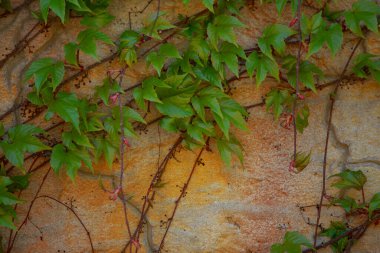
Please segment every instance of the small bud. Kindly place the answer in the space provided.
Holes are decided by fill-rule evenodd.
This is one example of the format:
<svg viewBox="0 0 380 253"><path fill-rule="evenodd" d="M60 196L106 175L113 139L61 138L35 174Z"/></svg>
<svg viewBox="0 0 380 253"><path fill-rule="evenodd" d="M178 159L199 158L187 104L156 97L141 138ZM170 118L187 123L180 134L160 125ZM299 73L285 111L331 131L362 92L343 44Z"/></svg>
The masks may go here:
<svg viewBox="0 0 380 253"><path fill-rule="evenodd" d="M123 143L128 147L132 147L131 146L127 138L124 137L123 139Z"/></svg>
<svg viewBox="0 0 380 253"><path fill-rule="evenodd" d="M297 23L298 19L297 17L293 19L292 19L288 26L291 27L295 25Z"/></svg>
<svg viewBox="0 0 380 253"><path fill-rule="evenodd" d="M141 246L138 240L132 239L131 242L138 250L139 248L140 250Z"/></svg>
<svg viewBox="0 0 380 253"><path fill-rule="evenodd" d="M324 194L324 198L328 200L329 201L333 201L334 199L335 198L327 194Z"/></svg>
<svg viewBox="0 0 380 253"><path fill-rule="evenodd" d="M289 165L289 170L288 168L289 172L295 172L295 160L292 160Z"/></svg>
<svg viewBox="0 0 380 253"><path fill-rule="evenodd" d="M111 104L115 104L118 99L120 94L118 93L116 93L114 94L109 97L109 99L111 103Z"/></svg>
<svg viewBox="0 0 380 253"><path fill-rule="evenodd" d="M305 99L305 96L300 93L297 93L297 95L298 99L303 100Z"/></svg>
<svg viewBox="0 0 380 253"><path fill-rule="evenodd" d="M109 196L110 200L114 200L114 201L116 200L121 189L120 186L118 187L112 192L111 193L110 198Z"/></svg>

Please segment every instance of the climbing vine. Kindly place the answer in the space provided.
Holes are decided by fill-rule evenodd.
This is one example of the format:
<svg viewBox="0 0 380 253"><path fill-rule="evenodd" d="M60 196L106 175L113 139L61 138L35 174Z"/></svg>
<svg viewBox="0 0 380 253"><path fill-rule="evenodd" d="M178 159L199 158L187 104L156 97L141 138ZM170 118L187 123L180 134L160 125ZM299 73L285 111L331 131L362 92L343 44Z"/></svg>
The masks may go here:
<svg viewBox="0 0 380 253"><path fill-rule="evenodd" d="M56 173L63 171L74 181L78 171L84 167L93 172L93 164L104 158L110 168L117 158L120 164L120 177L113 189L106 189L100 180L100 186L115 200L119 198L122 203L128 237L123 251L141 248L139 238L147 222L146 218L158 188L163 186L161 179L168 162L181 147L199 151L191 172L178 198L158 248L148 245L153 251L161 252L164 248L165 238L196 167L202 164L201 155L206 150L210 150L209 142L215 142L220 155L227 166L231 166L234 156L244 165L242 146L230 129L234 127L247 131L248 108L265 105L276 121L285 128L293 130L293 154L289 161L289 172L298 174L307 167L311 159L311 151L298 149L297 137L309 124L309 106L304 94L308 92L318 93L319 89L334 85L334 90L330 97L329 117L323 166L323 184L312 244L304 235L294 231L287 232L282 243L273 244L270 252L313 252L329 246L336 252L348 252L354 242L362 236L368 226L380 220L380 192L366 199L364 189L366 177L361 171L346 170L334 176L339 179L331 186L343 190L352 188L362 192L362 201L358 203L348 195L334 197L327 195L326 186L327 176L326 169L330 129L336 95L342 82L352 78L373 78L380 82L380 58L376 55L356 52L368 33L378 33L378 20L380 8L373 0L357 0L349 10L330 11L330 1L272 0L254 1L254 4L274 4L280 16L289 5L293 18L286 24L270 24L265 27L257 41L249 48L244 48L238 43L236 31L245 27L244 20L240 18L240 11L246 3L239 0L202 0L205 10L190 16L180 16L177 23L169 23L157 0L157 10L149 16L141 29L132 29L129 13L130 26L114 41L101 30L115 19L108 11L108 1L72 0L39 0L39 11L32 13L38 22L13 51L0 60L0 69L11 58L27 47L30 42L53 22L68 23L77 18L86 29L80 31L75 40L63 45L64 59L47 57L34 60L24 73L23 82L30 87L27 98L0 116L1 121L26 104L35 108L35 114L21 124L6 127L0 122L1 175L0 180L0 225L10 229L6 252L11 252L18 233L26 221L35 201L40 198L45 198L67 207L78 219L88 236L92 251L94 250L90 233L73 208L49 196L35 194L24 222L17 227L14 222L17 217L17 205L22 204L20 193L28 187L30 175L48 164L49 168L39 190L51 169ZM144 197L137 228L132 228L128 219L127 198L123 188L125 165L124 155L130 139L138 136L136 130L157 122L163 130L177 134L178 138L168 153L159 164ZM241 78L254 78L256 86L262 86L267 78L275 79L279 85L270 90L261 104L242 106L230 96L230 83ZM338 57L346 35L355 36L356 43L338 80L322 83L325 74L313 60L314 55L327 48L331 57ZM63 88L74 79L86 75L88 71L110 60L118 61L119 69L109 70L92 97L81 98ZM346 223L334 220L328 228L321 227L320 220L324 200L343 209L350 218L364 213L369 218L357 228ZM126 84L124 78L127 69L132 67L141 59L153 70L142 82L134 85ZM5 9L0 19L23 7L12 7L10 0L0 0L0 6ZM113 48L114 53L101 59L98 52L99 43ZM31 119L42 115L50 125L45 129L30 123ZM145 120L152 110L158 111L160 116L152 121ZM62 131L56 139L48 133L57 128ZM86 67L83 57L90 57L96 62ZM320 237L326 237L330 240L318 245ZM181 45L171 40L174 36L180 38ZM307 8L315 13L308 15L302 9ZM27 169L25 160L33 160ZM183 4L189 4L189 0L183 0Z"/></svg>

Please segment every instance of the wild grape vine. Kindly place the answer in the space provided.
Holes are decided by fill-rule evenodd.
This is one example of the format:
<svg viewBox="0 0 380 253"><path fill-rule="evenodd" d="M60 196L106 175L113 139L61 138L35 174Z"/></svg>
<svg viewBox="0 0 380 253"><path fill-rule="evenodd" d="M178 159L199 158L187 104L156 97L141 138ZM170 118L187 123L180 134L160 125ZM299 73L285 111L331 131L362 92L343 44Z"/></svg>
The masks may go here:
<svg viewBox="0 0 380 253"><path fill-rule="evenodd" d="M160 11L160 0L156 12L149 16L144 27L138 30L126 29L115 42L107 34L100 31L115 19L107 10L109 1L71 0L39 0L40 8L34 15L43 28L57 17L61 23L68 23L73 18L79 18L86 29L80 32L75 40L64 45L65 59L42 58L32 62L24 75L24 83L32 84L27 99L48 122L59 120L46 130L27 122L13 126L0 125L1 174L0 179L0 225L16 231L10 233L7 252L11 252L17 233L21 227L15 227L14 220L17 216L14 206L23 202L15 194L27 188L30 174L36 170L33 163L27 171L25 167L25 159L46 159L42 166L48 163L54 172L63 171L74 181L78 171L84 167L93 172L93 163L104 157L110 167L117 157L120 162L120 183L109 191L115 199L120 198L123 204L126 225L129 235L124 250L140 247L139 239L150 204L167 162L180 145L190 150L201 149L192 169L196 168L203 150L207 148L210 141L216 142L221 158L230 167L234 155L244 164L241 142L231 133L231 126L247 131L246 119L248 115L246 109L228 95L229 82L245 75L254 79L257 86L261 86L267 78L273 78L281 84L266 95L264 103L275 119L284 118L281 126L294 130L294 150L289 162L289 170L297 174L308 166L311 156L311 151L299 151L297 147L297 133L301 134L308 125L309 109L304 92L316 92L324 85L316 86L317 80L323 80L324 73L313 60L313 55L327 48L333 57L340 51L346 34L357 35L358 45L364 40L369 32L378 34L378 19L380 8L375 1L361 0L354 3L351 9L337 12L330 11L330 1L318 1L310 5L310 1L290 0L261 1L254 4L274 4L280 16L290 6L294 18L286 24L268 24L255 44L250 48L243 49L236 37L236 30L245 27L243 20L239 19L245 1L211 0L202 0L206 9L192 16L181 16L176 24L167 21L164 13ZM329 246L336 252L346 252L363 233L363 228L379 220L380 206L380 193L375 194L368 203L364 197L365 176L362 172L346 170L336 176L340 180L332 186L341 189L353 188L364 192L361 204L348 196L334 198L326 195L326 176L324 167L323 187L313 243L297 232L287 232L283 242L272 246L271 252L301 252L302 246L305 253ZM129 139L137 136L136 125L151 124L144 118L154 108L160 113L159 126L166 131L179 134L179 138L158 169L146 194L139 224L135 230L130 227L123 188L124 160L124 148L129 145ZM109 71L92 98L80 98L73 92L62 91L64 86L76 77L101 64L116 58L121 69ZM349 58L340 78L332 83L337 87L331 97L331 116L337 90L342 80L353 77L345 72L351 72L359 78L373 78L380 82L380 57L367 53L355 54L356 47ZM349 216L365 212L369 217L359 230L337 221L319 233L321 211L323 202L326 197L331 204L341 206ZM126 71L140 60L144 60L156 72L135 85L126 85L123 80ZM116 53L100 60L97 48L100 42L114 47ZM60 138L51 139L47 133L58 126L63 128ZM83 54L92 57L95 63L86 67L82 60ZM8 11L13 11L9 0L1 0L0 5ZM331 241L317 246L317 236L329 237ZM174 36L180 37L184 47L169 41ZM302 8L314 9L314 14L308 15L302 12ZM157 251L162 251L168 227ZM297 45L296 55L289 49L289 44ZM182 192L177 201L171 220L182 197ZM347 69L351 61L355 62L352 69ZM132 100L126 100L128 93L132 93ZM328 129L325 154L327 159ZM5 63L13 54L0 61ZM9 115L9 111L0 117L2 119ZM185 186L190 183L192 172Z"/></svg>

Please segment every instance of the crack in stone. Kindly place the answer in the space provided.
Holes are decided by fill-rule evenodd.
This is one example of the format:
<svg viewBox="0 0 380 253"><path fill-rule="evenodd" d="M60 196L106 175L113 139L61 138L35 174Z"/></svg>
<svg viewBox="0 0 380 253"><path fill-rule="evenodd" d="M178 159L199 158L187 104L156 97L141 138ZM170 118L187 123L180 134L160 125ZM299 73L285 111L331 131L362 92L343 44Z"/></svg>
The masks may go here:
<svg viewBox="0 0 380 253"><path fill-rule="evenodd" d="M380 160L378 160L370 158L366 158L358 160L350 161L346 164L351 166L349 167L357 168L365 166L366 167L375 167L379 169L380 169Z"/></svg>

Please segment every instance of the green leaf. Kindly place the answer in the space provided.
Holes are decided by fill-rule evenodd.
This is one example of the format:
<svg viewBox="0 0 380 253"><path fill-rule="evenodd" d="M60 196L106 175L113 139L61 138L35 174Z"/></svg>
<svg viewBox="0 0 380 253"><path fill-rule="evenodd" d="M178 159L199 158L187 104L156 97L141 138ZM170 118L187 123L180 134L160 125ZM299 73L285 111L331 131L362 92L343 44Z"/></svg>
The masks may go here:
<svg viewBox="0 0 380 253"><path fill-rule="evenodd" d="M64 132L62 135L62 141L64 145L68 147L72 147L72 142L75 142L77 145L89 148L93 148L93 146L90 141L88 137L84 134L79 134L76 130L69 132Z"/></svg>
<svg viewBox="0 0 380 253"><path fill-rule="evenodd" d="M277 120L282 113L284 108L284 105L287 99L290 95L288 91L286 90L272 89L266 96L266 97L265 101L267 110L272 107L273 112L276 120Z"/></svg>
<svg viewBox="0 0 380 253"><path fill-rule="evenodd" d="M0 7L12 13L13 11L12 4L11 6L11 1L9 0L1 0L0 3Z"/></svg>
<svg viewBox="0 0 380 253"><path fill-rule="evenodd" d="M5 131L5 129L3 123L0 122L0 137L2 137L4 135Z"/></svg>
<svg viewBox="0 0 380 253"><path fill-rule="evenodd" d="M145 111L146 111L146 106L144 101L143 92L142 88L140 87L138 87L133 90L133 96L135 101L139 107L140 108Z"/></svg>
<svg viewBox="0 0 380 253"><path fill-rule="evenodd" d="M171 117L182 118L188 117L193 115L193 111L190 105L178 105L168 101L164 101L164 99L162 104L156 104L156 108L160 111L159 112L165 115L167 115Z"/></svg>
<svg viewBox="0 0 380 253"><path fill-rule="evenodd" d="M275 253L301 253L301 246L305 246L312 249L312 245L306 237L298 232L294 231L290 231L285 234L283 242L281 244L279 243L272 245L270 253Z"/></svg>
<svg viewBox="0 0 380 253"><path fill-rule="evenodd" d="M79 49L85 53L93 57L94 59L98 60L97 51L96 41L101 41L107 44L113 45L113 43L109 36L103 33L96 29L89 28L89 29L84 30L79 33L77 39Z"/></svg>
<svg viewBox="0 0 380 253"><path fill-rule="evenodd" d="M244 108L238 103L234 100L230 98L223 98L221 99L220 100L220 106L222 113L223 117L224 117L228 118L230 122L231 122L238 128L244 130L248 130L245 119L242 117L248 115Z"/></svg>
<svg viewBox="0 0 380 253"><path fill-rule="evenodd" d="M158 103L162 103L163 102L159 99L154 87L154 84L148 80L146 81L144 80L142 84L142 95L145 100L147 100Z"/></svg>
<svg viewBox="0 0 380 253"><path fill-rule="evenodd" d="M51 102L48 106L48 110L57 114L61 117L64 121L72 123L75 128L78 132L80 132L79 123L79 113L77 108L79 100L77 98L75 94L71 93L62 92L58 92L56 99Z"/></svg>
<svg viewBox="0 0 380 253"><path fill-rule="evenodd" d="M336 204L340 206L344 209L346 213L349 213L358 208L358 205L354 199L348 196L344 196L344 198L340 199L335 199L331 202L334 204Z"/></svg>
<svg viewBox="0 0 380 253"><path fill-rule="evenodd" d="M214 5L214 0L202 0L203 5L213 13L214 12L213 3Z"/></svg>
<svg viewBox="0 0 380 253"><path fill-rule="evenodd" d="M344 12L347 27L355 34L359 36L363 37L361 26L362 23L365 24L368 29L378 34L378 26L377 15L380 15L380 6L373 1L369 0L360 0L352 5L352 9L348 11Z"/></svg>
<svg viewBox="0 0 380 253"><path fill-rule="evenodd" d="M325 27L320 28L317 32L313 33L312 33L310 42L309 46L308 57L317 52L322 48L325 43L327 44L333 55L335 55L340 49L342 45L343 41L343 34L342 27L338 24L336 23L331 25L328 29L323 28Z"/></svg>
<svg viewBox="0 0 380 253"><path fill-rule="evenodd" d="M325 229L321 234L321 236L325 236L330 238L333 239L338 237L345 233L349 228L342 222L338 221L332 221L330 224L329 228ZM335 242L331 245L334 252L344 252L348 243L348 237L344 237L336 242Z"/></svg>
<svg viewBox="0 0 380 253"><path fill-rule="evenodd" d="M69 149L65 148L62 144L58 144L53 147L50 162L51 166L53 170L57 173L62 168L66 169L66 173L70 178L70 179L74 181L76 175L78 170L82 167L82 161L88 167L92 170L91 160L87 152L77 149Z"/></svg>
<svg viewBox="0 0 380 253"><path fill-rule="evenodd" d="M201 100L198 96L195 96L191 98L191 102L194 109L198 115L204 122L206 121L205 116L205 112L204 105Z"/></svg>
<svg viewBox="0 0 380 253"><path fill-rule="evenodd" d="M14 192L18 190L22 190L26 189L29 185L29 180L30 174L27 174L23 175L11 176L10 178L12 182L13 183L9 185L8 188L10 192Z"/></svg>
<svg viewBox="0 0 380 253"><path fill-rule="evenodd" d="M218 150L224 163L229 167L231 166L232 154L236 155L239 159L242 164L243 164L243 156L242 147L239 141L232 135L229 139L221 138L223 139L217 139L217 144Z"/></svg>
<svg viewBox="0 0 380 253"><path fill-rule="evenodd" d="M98 86L94 89L96 89L96 96L101 98L105 105L109 106L109 98L112 94L121 92L121 90L118 83L113 80L110 79L110 78L106 78L103 80L103 84L102 86Z"/></svg>
<svg viewBox="0 0 380 253"><path fill-rule="evenodd" d="M12 216L4 212L2 207L0 207L0 226L6 227L10 229L16 230L17 228L14 224L12 220L13 218Z"/></svg>
<svg viewBox="0 0 380 253"><path fill-rule="evenodd" d="M288 0L275 0L277 10L280 15L283 11L286 5L287 1Z"/></svg>
<svg viewBox="0 0 380 253"><path fill-rule="evenodd" d="M281 55L285 53L286 44L285 43L285 39L292 35L296 33L296 32L287 26L280 24L273 24L266 27L263 32L263 35L258 39L258 43L259 47L263 54L264 54L270 58L273 58L272 53L272 47L273 47L275 51Z"/></svg>
<svg viewBox="0 0 380 253"><path fill-rule="evenodd" d="M215 69L210 66L208 66L203 68L195 67L193 69L196 76L200 79L204 81L208 82L213 85L221 89L222 90L223 89L222 82L221 78L219 74Z"/></svg>
<svg viewBox="0 0 380 253"><path fill-rule="evenodd" d="M269 73L275 78L279 81L279 70L277 62L276 62L267 56L256 52L252 52L247 59L246 63L246 67L248 75L252 77L255 70L256 74L256 85L258 86L265 80L268 73Z"/></svg>
<svg viewBox="0 0 380 253"><path fill-rule="evenodd" d="M302 61L300 65L299 76L300 82L306 87L310 89L315 93L317 92L316 88L314 83L315 83L314 77L320 77L324 74L323 73L317 66L312 63L308 61ZM296 66L294 65L289 71L287 74L289 83L291 84L293 88L295 88L297 80L296 71Z"/></svg>
<svg viewBox="0 0 380 253"><path fill-rule="evenodd" d="M285 7L287 2L289 1L287 0L275 0L277 10L280 15L283 11ZM290 0L292 13L293 15L294 16L296 12L298 4L298 0Z"/></svg>
<svg viewBox="0 0 380 253"><path fill-rule="evenodd" d="M145 27L141 30L141 33L146 35L155 39L161 39L160 34L159 36L160 31L163 31L168 29L175 28L175 26L173 25L168 21L162 17L165 14L162 12L158 13L154 13L149 17L145 23Z"/></svg>
<svg viewBox="0 0 380 253"><path fill-rule="evenodd" d="M160 49L156 52L151 52L151 53L147 55L146 59L147 63L152 65L160 76L161 73L161 69L162 69L164 65L166 60L170 58L181 58L181 57L177 49L174 45L169 43L164 43L166 44L161 45Z"/></svg>
<svg viewBox="0 0 380 253"><path fill-rule="evenodd" d="M25 73L24 81L27 81L33 77L34 77L35 85L38 95L43 85L48 79L50 76L53 89L54 91L59 84L60 84L63 79L64 75L64 66L63 62L57 61L52 58L42 58L33 62L29 68Z"/></svg>
<svg viewBox="0 0 380 253"><path fill-rule="evenodd" d="M236 45L236 36L233 30L234 28L239 27L244 27L244 24L239 21L236 17L228 15L223 14L221 15L216 16L212 23L209 23L207 27L207 34L212 46L216 49L218 49L218 44L219 40L222 41L226 41L235 45Z"/></svg>
<svg viewBox="0 0 380 253"><path fill-rule="evenodd" d="M96 28L98 29L103 27L107 25L112 22L115 18L115 17L106 12L104 12L93 16L86 16L82 18L81 23L83 25L85 25L92 28Z"/></svg>
<svg viewBox="0 0 380 253"><path fill-rule="evenodd" d="M70 42L71 43L67 43L64 47L65 59L67 63L77 66L78 65L77 58L77 52L79 49L78 45L76 43Z"/></svg>
<svg viewBox="0 0 380 253"><path fill-rule="evenodd" d="M182 58L177 48L173 44L169 43L166 43L161 45L158 51L158 54L164 57L173 58Z"/></svg>
<svg viewBox="0 0 380 253"><path fill-rule="evenodd" d="M168 117L163 117L165 118L161 119L159 123L161 128L162 128L169 132L176 132L178 131L177 124L177 120L179 119Z"/></svg>
<svg viewBox="0 0 380 253"><path fill-rule="evenodd" d="M213 111L212 110L212 114L214 118L217 123L217 124L223 133L225 138L226 138L228 141L230 136L229 135L230 123L229 119L225 117L221 117Z"/></svg>
<svg viewBox="0 0 380 253"><path fill-rule="evenodd" d="M309 122L308 119L310 114L309 109L310 108L306 105L305 105L297 112L296 121L296 129L301 133L303 133L304 129L308 126Z"/></svg>
<svg viewBox="0 0 380 253"><path fill-rule="evenodd" d="M215 51L212 52L212 57L213 59L213 55L217 55L220 60L220 62L224 62L234 75L238 77L239 75L239 66L238 57L245 59L247 58L244 51L242 47L227 42L223 42L221 46L220 51L219 53ZM214 65L215 69L219 69L220 67L216 65L215 66L213 62L213 67Z"/></svg>
<svg viewBox="0 0 380 253"><path fill-rule="evenodd" d="M301 30L303 34L304 37L317 32L326 25L326 22L323 20L322 15L322 11L320 11L309 19L307 15L303 14L301 18Z"/></svg>
<svg viewBox="0 0 380 253"><path fill-rule="evenodd" d="M145 124L146 124L146 122L142 116L134 110L129 107L123 107L124 118Z"/></svg>
<svg viewBox="0 0 380 253"><path fill-rule="evenodd" d="M380 209L380 192L379 192L375 194L372 198L369 204L369 210L368 208L369 213L369 217L372 217L373 212Z"/></svg>
<svg viewBox="0 0 380 253"><path fill-rule="evenodd" d="M331 185L339 189L348 189L353 188L357 190L361 190L364 186L365 182L366 183L367 179L363 172L359 170L360 171L354 171L347 169L342 172L331 176L332 177L339 177L339 181L336 182Z"/></svg>
<svg viewBox="0 0 380 253"><path fill-rule="evenodd" d="M147 60L148 64L151 64L157 72L160 77L161 73L161 70L165 63L165 57L161 56L155 52L153 52L149 54L148 55L146 58L146 62Z"/></svg>
<svg viewBox="0 0 380 253"><path fill-rule="evenodd" d="M38 138L33 135L44 133L43 130L32 125L22 124L23 125L18 125L8 130L8 136L7 140L0 142L0 147L3 151L6 157L11 163L17 167L21 168L23 165L25 152L35 153L44 150L49 150L50 148L42 143Z"/></svg>
<svg viewBox="0 0 380 253"><path fill-rule="evenodd" d="M298 173L301 172L309 165L311 157L311 150L309 153L303 152L297 152L295 158L293 158L294 160L294 167L297 171Z"/></svg>
<svg viewBox="0 0 380 253"><path fill-rule="evenodd" d="M0 191L0 204L7 205L13 205L18 203L22 203L22 201L20 200L15 196L11 193L6 191L2 191L1 193Z"/></svg>
<svg viewBox="0 0 380 253"><path fill-rule="evenodd" d="M123 49L120 55L120 59L123 61L130 67L137 62L137 53L135 49Z"/></svg>
<svg viewBox="0 0 380 253"><path fill-rule="evenodd" d="M40 0L40 8L41 14L46 25L47 21L47 19L49 8L60 18L62 23L64 23L65 19L65 13L66 5L66 1L60 0Z"/></svg>
<svg viewBox="0 0 380 253"><path fill-rule="evenodd" d="M120 40L120 44L119 46L121 49L126 48L133 48L139 40L140 39L140 35L138 32L131 30L125 30L121 35L119 39Z"/></svg>
<svg viewBox="0 0 380 253"><path fill-rule="evenodd" d="M291 243L305 246L310 247L312 247L312 245L308 239L303 235L296 231L291 231L286 233L284 238L286 242L287 242Z"/></svg>
<svg viewBox="0 0 380 253"><path fill-rule="evenodd" d="M97 160L103 155L107 162L109 168L112 168L112 164L115 158L116 154L118 150L117 146L113 144L107 139L103 139L97 138L96 140L95 138L94 144L96 148L95 151L95 156Z"/></svg>
<svg viewBox="0 0 380 253"><path fill-rule="evenodd" d="M367 78L370 73L378 83L380 83L380 60L378 56L366 53L360 53L355 59L353 70L353 71L358 77L363 78Z"/></svg>
<svg viewBox="0 0 380 253"><path fill-rule="evenodd" d="M194 125L190 124L187 129L187 133L190 137L199 142L203 144L205 143L203 136L202 129L196 125Z"/></svg>

